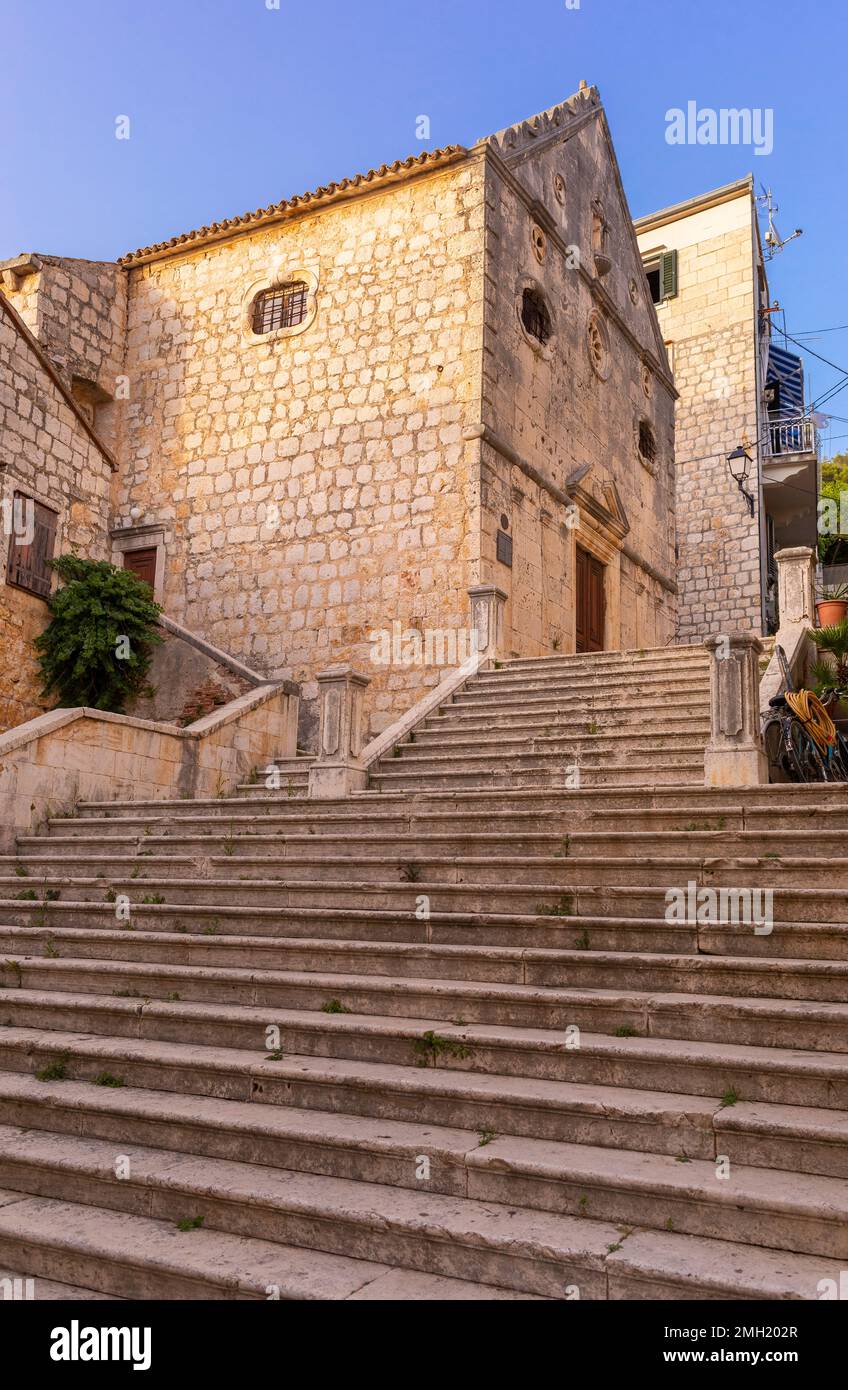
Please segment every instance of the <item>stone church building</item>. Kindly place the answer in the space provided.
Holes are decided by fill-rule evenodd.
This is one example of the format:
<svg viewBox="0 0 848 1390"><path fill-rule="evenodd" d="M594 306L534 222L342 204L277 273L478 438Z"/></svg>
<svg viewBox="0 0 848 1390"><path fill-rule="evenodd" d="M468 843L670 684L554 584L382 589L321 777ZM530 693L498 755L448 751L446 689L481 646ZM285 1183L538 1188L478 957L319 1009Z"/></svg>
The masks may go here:
<svg viewBox="0 0 848 1390"><path fill-rule="evenodd" d="M0 323L0 472L5 518L0 586L0 729L28 720L42 710L30 643L46 621L50 555L68 550L130 566L150 582L168 617L267 677L300 681L308 717L317 673L346 661L370 675L367 703L371 734L377 733L445 674L426 640L423 659L375 661L380 634L422 634L464 635L469 629L469 589L493 585L503 596L504 656L663 646L675 633L674 409L675 389L598 90L584 84L569 101L467 148L450 145L143 248L110 265L31 253L3 263ZM35 503L34 535L17 534L14 510Z"/></svg>

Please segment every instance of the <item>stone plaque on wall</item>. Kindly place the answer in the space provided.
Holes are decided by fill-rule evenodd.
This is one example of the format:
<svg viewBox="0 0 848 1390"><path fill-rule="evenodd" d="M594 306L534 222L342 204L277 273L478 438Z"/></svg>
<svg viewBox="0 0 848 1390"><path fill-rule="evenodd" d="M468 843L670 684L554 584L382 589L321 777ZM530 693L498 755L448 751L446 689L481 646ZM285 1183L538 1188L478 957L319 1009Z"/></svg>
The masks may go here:
<svg viewBox="0 0 848 1390"><path fill-rule="evenodd" d="M497 536L497 560L510 568L512 567L513 545L512 538L505 532L498 529Z"/></svg>

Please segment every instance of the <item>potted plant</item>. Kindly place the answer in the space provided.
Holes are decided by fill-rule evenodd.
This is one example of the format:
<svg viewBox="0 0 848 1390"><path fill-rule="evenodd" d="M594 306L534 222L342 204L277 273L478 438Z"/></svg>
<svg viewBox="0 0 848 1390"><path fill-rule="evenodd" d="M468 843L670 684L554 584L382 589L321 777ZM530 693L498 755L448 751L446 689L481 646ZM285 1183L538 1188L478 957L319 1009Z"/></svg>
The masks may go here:
<svg viewBox="0 0 848 1390"><path fill-rule="evenodd" d="M809 631L809 635L818 649L819 657L810 667L809 678L812 688L825 705L830 707L832 718L841 701L848 700L848 618L844 618L841 622Z"/></svg>
<svg viewBox="0 0 848 1390"><path fill-rule="evenodd" d="M824 589L820 591L816 606L817 619L819 628L823 629L840 625L848 613L848 585L843 584L833 589Z"/></svg>

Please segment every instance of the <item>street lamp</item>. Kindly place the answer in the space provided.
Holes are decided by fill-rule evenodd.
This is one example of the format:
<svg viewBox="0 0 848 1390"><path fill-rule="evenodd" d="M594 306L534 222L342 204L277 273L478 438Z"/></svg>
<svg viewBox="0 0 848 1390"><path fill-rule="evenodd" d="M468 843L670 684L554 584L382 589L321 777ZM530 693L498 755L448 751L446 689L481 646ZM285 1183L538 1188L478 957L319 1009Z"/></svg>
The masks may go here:
<svg viewBox="0 0 848 1390"><path fill-rule="evenodd" d="M747 502L751 518L755 513L755 498L746 486L752 462L752 458L744 446L739 446L727 456L726 460L730 474Z"/></svg>

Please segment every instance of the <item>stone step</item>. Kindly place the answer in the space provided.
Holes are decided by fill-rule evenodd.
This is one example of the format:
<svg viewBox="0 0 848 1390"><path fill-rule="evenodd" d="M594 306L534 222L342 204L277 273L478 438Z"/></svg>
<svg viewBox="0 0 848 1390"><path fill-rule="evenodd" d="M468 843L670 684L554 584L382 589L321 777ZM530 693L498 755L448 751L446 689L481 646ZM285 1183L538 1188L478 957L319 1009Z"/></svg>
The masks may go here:
<svg viewBox="0 0 848 1390"><path fill-rule="evenodd" d="M592 747L592 740L609 740L611 745L627 739L630 747L655 747L657 735L646 731L643 721L635 719L628 723L607 718L596 721L589 719L584 711L575 717L553 723L539 720L505 720L500 716L494 716L489 720L476 720L472 723L442 720L436 723L426 724L415 731L415 736L401 745L406 750L412 746L442 746L446 748L468 747L472 748L496 744L506 747L514 746L552 748L562 742L585 741ZM707 718L664 719L662 738L698 738L703 749L711 729Z"/></svg>
<svg viewBox="0 0 848 1390"><path fill-rule="evenodd" d="M514 1082L471 1075L442 1078L429 1070L416 1084L424 1114L404 1120L188 1095L169 1095L134 1087L97 1086L88 1082L36 1083L21 1073L0 1073L0 1125L125 1142L130 1135L134 1142L161 1149L463 1197L468 1191L468 1156L504 1135L527 1138L529 1113L534 1111L546 1143L583 1143L598 1147L628 1147L685 1158L713 1158L718 1137L713 1124L723 1116L719 1100L558 1083L556 1108L534 1107L532 1083L523 1091ZM838 1149L842 1121L837 1112L812 1112L772 1107L778 1126L800 1132L801 1123L786 1116L816 1116L815 1129L823 1156ZM427 1117L429 1103L438 1114L453 1099L464 1123L432 1124ZM429 1177L422 1178L420 1157L428 1158Z"/></svg>
<svg viewBox="0 0 848 1390"><path fill-rule="evenodd" d="M836 809L848 815L844 784L767 785L732 789L698 787L648 786L632 790L593 788L539 792L510 787L492 792L454 793L427 797L426 813L452 810L458 805L468 804L477 816L526 814L528 803L538 814L565 811L571 814L595 814L599 808L666 809L692 814L723 814L754 810L776 814L787 812L798 820ZM317 822L338 817L359 822L365 815L382 823L393 817L417 815L422 811L422 798L402 795L389 805L371 794L356 795L352 798L287 807L285 802L261 792L248 799L203 799L168 801L123 801L79 803L75 817L49 817L47 827L66 827L62 833L76 833L85 821L104 826L116 819L134 821L142 828L164 819L200 818L206 823L219 817L236 818L250 814L292 818L306 817Z"/></svg>
<svg viewBox="0 0 848 1390"><path fill-rule="evenodd" d="M3 1026L0 1030L0 1070L30 1076L59 1061L68 1079L95 1081L105 1075L143 1089L422 1122L525 1135L569 1136L571 1094L562 1087L605 1088L706 1097L732 1110L740 1103L844 1112L848 1101L848 1060L844 1054L741 1044L532 1029L392 1017L275 1011L242 1005L138 1000L92 995L51 994L18 990L3 1003ZM269 1028L278 1028L282 1049L269 1055Z"/></svg>
<svg viewBox="0 0 848 1390"><path fill-rule="evenodd" d="M566 987L408 976L395 977L310 971L259 970L149 962L19 956L4 960L4 972L20 989L197 1002L237 1003L253 1007L320 1012L335 1001L354 1014L454 1021L458 1016L472 1023L561 1030L570 1027L600 1033L627 1030L635 1035L715 1042L738 1041L758 1046L778 1046L790 1034L799 1048L848 1053L848 1003L797 999L641 991L630 988Z"/></svg>
<svg viewBox="0 0 848 1390"><path fill-rule="evenodd" d="M255 846L258 837L246 836L219 845L199 845L196 857L170 854L167 841L158 841L158 853L149 855L93 853L81 843L72 861L56 854L37 857L29 854L0 858L0 896L10 901L40 902L48 892L70 888L72 897L87 896L73 891L74 883L96 883L95 900L101 902L117 882L132 901L139 901L142 886L195 883L210 891L216 885L250 882L286 882L273 876L285 870L296 880L316 884L349 883L354 875L359 885L405 883L475 886L501 885L507 878L512 887L543 884L553 888L644 887L696 883L697 887L758 888L778 894L828 884L831 892L848 887L848 858L781 857L774 851L751 857L733 853L729 844L724 855L699 856L678 844L676 855L581 855L573 852L570 838L561 839L558 853L430 854L414 839L399 843L395 853L379 855L373 851L386 841L373 842L371 854L358 855L355 846L340 854L323 853L313 838L281 855L274 840Z"/></svg>
<svg viewBox="0 0 848 1390"><path fill-rule="evenodd" d="M423 721L423 728L437 727L441 724L461 724L470 721L501 720L507 724L543 724L547 721L592 717L614 724L655 724L658 717L658 703L652 694L633 696L625 688L608 696L595 689L574 700L553 695L527 703L513 698L503 703L490 698L466 699L442 705ZM663 728L667 720L709 716L709 688L680 693L677 688L663 696L662 709Z"/></svg>
<svg viewBox="0 0 848 1390"><path fill-rule="evenodd" d="M708 666L710 658L704 645L690 644L671 647L657 648L634 651L614 651L595 653L556 653L540 657L508 658L502 660L500 668L521 673L560 667L567 669L587 669L602 675L606 670L619 666L634 667L638 669L647 664L656 664L677 670L693 662Z"/></svg>
<svg viewBox="0 0 848 1390"><path fill-rule="evenodd" d="M772 935L757 916L768 904L752 895L774 892L771 914L774 925L794 922L848 926L843 870L832 887L796 886L791 879L805 872L801 866L782 877L782 863L770 860L705 863L701 874L706 887L726 892L703 901L697 873L686 877L691 864L667 863L645 884L624 881L588 882L568 858L548 860L541 872L513 878L499 871L498 862L483 861L478 881L449 871L440 861L438 877L426 877L415 864L400 865L394 877L360 875L354 881L344 860L338 880L311 878L294 863L287 878L233 876L237 865L227 856L222 868L229 877L203 878L110 877L101 879L57 874L51 878L26 880L28 887L12 897L23 881L17 877L0 883L0 920L21 926L44 912L85 903L109 908L120 922L118 897L127 899L130 915L148 906L179 907L352 909L401 912L416 910L423 894L430 914L495 914L505 917L549 917L636 918L672 924L701 925L708 931L734 927L737 937ZM634 860L620 860L626 875Z"/></svg>
<svg viewBox="0 0 848 1390"><path fill-rule="evenodd" d="M423 765L398 767L396 761L380 762L377 770L370 773L370 786L377 790L391 792L395 790L445 792L455 790L494 790L508 786L554 790L574 785L575 762L570 756L564 756L560 765L545 758L534 759L532 755L515 756L512 760L491 760L493 767L480 766L474 769L452 769L429 770ZM608 759L597 759L591 754L582 754L580 760L580 782L587 787L639 788L661 783L679 788L688 785L697 786L703 779L704 755L675 754L656 758L643 766L623 760L619 766L611 766Z"/></svg>
<svg viewBox="0 0 848 1390"><path fill-rule="evenodd" d="M606 1290L604 1258L619 1236L615 1225L532 1209L514 1210L484 1198L444 1196L310 1174L300 1174L225 1160L195 1157L126 1144L130 1175L119 1181L114 1177L114 1144L7 1128L0 1132L0 1175L9 1188L52 1199L71 1196L76 1202L103 1209L170 1222L202 1218L204 1232L220 1232L316 1253L367 1262L371 1279L393 1266L549 1297L561 1297L566 1285L577 1285L586 1296L602 1297ZM474 1186L486 1187L487 1179L474 1173Z"/></svg>
<svg viewBox="0 0 848 1390"><path fill-rule="evenodd" d="M467 711L461 706L445 706L436 714L428 717L415 729L416 740L430 740L446 735L467 736L476 732L489 733L500 730L506 735L519 734L556 736L560 732L584 728L592 720L603 731L639 733L651 727L652 719L645 719L645 712L629 704L616 711L608 707L588 708L583 704L567 707L552 706L547 709L505 712L496 709L485 711ZM663 715L663 732L709 729L709 706L705 703L679 706Z"/></svg>
<svg viewBox="0 0 848 1390"><path fill-rule="evenodd" d="M717 994L848 1003L848 961L664 954L647 952L419 944L403 942L250 936L187 936L181 933L75 928L0 927L0 950L10 958L26 957L71 960L101 960L260 970L318 971L335 974L457 980L542 986ZM9 989L16 971L0 975Z"/></svg>
<svg viewBox="0 0 848 1390"><path fill-rule="evenodd" d="M53 866L66 860L82 873L82 865L91 865L93 876L113 865L120 874L125 860L139 866L142 877L163 862L194 864L209 856L228 857L240 863L243 856L272 858L281 864L318 854L329 859L348 857L355 862L386 859L405 863L467 855L474 857L537 857L589 861L635 860L664 857L673 860L726 859L763 859L786 866L798 861L838 859L846 844L844 832L803 830L701 831L573 831L564 833L458 829L453 833L407 827L363 834L361 825L309 834L300 827L290 834L288 827L267 834L265 821L241 819L238 830L214 823L204 833L186 834L179 823L165 836L109 835L105 854L103 834L19 838L17 855L0 856L0 873L25 877L53 872Z"/></svg>
<svg viewBox="0 0 848 1390"><path fill-rule="evenodd" d="M460 731L417 732L414 738L397 745L405 763L425 763L429 766L501 761L506 757L530 755L547 759L570 753L591 754L593 759L604 759L615 765L623 757L639 754L642 762L648 754L659 752L703 752L709 736L709 726L692 725L660 733L615 729L602 730L589 721L557 732L527 733L511 736L498 729L474 736ZM392 767L389 759L383 759L380 765Z"/></svg>
<svg viewBox="0 0 848 1390"><path fill-rule="evenodd" d="M714 1098L561 1082L542 1082L467 1073L456 1076L428 1068L422 1076L394 1078L408 1101L409 1119L330 1110L326 1111L208 1097L70 1080L34 1083L29 1075L17 1072L0 1072L0 1124L59 1133L75 1133L122 1142L129 1133L137 1143L178 1151L459 1195L467 1192L466 1155L497 1134L667 1154L681 1159L714 1159L719 1151L736 1164L848 1178L848 1117L839 1111L744 1102L729 1106ZM430 1158L430 1176L423 1182L418 1167L421 1153ZM386 1066L376 1081L388 1081Z"/></svg>
<svg viewBox="0 0 848 1390"><path fill-rule="evenodd" d="M555 701L559 698L575 702L592 695L605 702L610 696L655 703L657 709L663 708L667 699L686 697L703 699L709 688L705 675L685 674L674 680L664 673L650 673L637 677L624 673L619 676L605 678L602 684L590 674L581 677L539 676L531 681L477 677L459 689L452 697L452 704L476 703L502 707L509 705L531 706L535 703Z"/></svg>
<svg viewBox="0 0 848 1390"><path fill-rule="evenodd" d="M532 1298L486 1285L432 1275L225 1232L199 1229L179 1233L174 1222L91 1205L26 1195L10 1190L0 1193L0 1251L21 1260L41 1285L41 1271L64 1271L69 1278L89 1280L100 1292L83 1297L114 1297L142 1300L228 1300L415 1301ZM801 1281L807 1277L799 1265Z"/></svg>
<svg viewBox="0 0 848 1390"><path fill-rule="evenodd" d="M584 912L535 914L431 911L427 918L416 885L411 885L407 910L301 906L233 906L168 903L145 904L131 901L129 923L123 923L124 930L181 932L190 935L241 935L309 937L485 946L514 946L550 949L692 953L766 958L843 961L848 957L848 930L844 924L776 919L771 933L759 935L743 924L675 923L653 917L593 916ZM65 927L115 928L119 924L114 905L60 900L41 903L0 902L0 919L10 926L49 930ZM573 894L571 906L589 907L590 888L579 898ZM558 907L557 900L544 906Z"/></svg>
<svg viewBox="0 0 848 1390"><path fill-rule="evenodd" d="M452 1196L145 1147L133 1141L124 1145L128 1172L115 1177L115 1143L0 1126L0 1184L14 1191L166 1220L202 1219L203 1228L394 1265L556 1298L564 1285L603 1279L602 1259L624 1226L648 1227L845 1261L848 1256L848 1191L840 1180L808 1174L800 1189L792 1174L731 1164L728 1179L717 1182L715 1163L695 1158L682 1165L672 1156L512 1137L494 1140L466 1154L467 1196Z"/></svg>
<svg viewBox="0 0 848 1390"><path fill-rule="evenodd" d="M57 1282L52 1279L23 1274L19 1269L11 1270L0 1265L0 1287L12 1287L12 1293L4 1293L4 1299L25 1300L29 1298L29 1290L34 1301L71 1301L76 1302L99 1301L123 1301L122 1296L104 1293L70 1284ZM0 1206L4 1197L16 1200L20 1194L0 1193Z"/></svg>
<svg viewBox="0 0 848 1390"><path fill-rule="evenodd" d="M297 1108L184 1094L169 1094L132 1087L69 1081L34 1083L25 1073L0 1073L0 1125L125 1142L129 1136L140 1144L176 1151L453 1195L468 1194L468 1156L504 1135L538 1141L630 1149L669 1155L681 1162L695 1158L713 1161L719 1151L734 1163L843 1178L848 1174L848 1123L844 1114L830 1110L742 1103L728 1108L717 1099L565 1083L526 1083L469 1074L458 1077L428 1071L406 1086L410 1111L414 1092L422 1112L413 1120ZM453 1103L456 1115L450 1125L431 1122L430 1115L448 1113ZM428 1157L429 1177L421 1179L420 1156Z"/></svg>
<svg viewBox="0 0 848 1390"><path fill-rule="evenodd" d="M139 1299L294 1299L332 1301L409 1301L530 1300L532 1295L395 1267L391 1268L209 1230L177 1233L173 1223L106 1209L9 1193L0 1209L0 1248L26 1257L28 1270L64 1268L73 1278L88 1277L115 1296ZM594 1297L610 1299L680 1299L696 1295L719 1300L815 1300L823 1277L839 1283L839 1265L823 1259L664 1232L637 1232L617 1239L601 1257L604 1278L593 1282Z"/></svg>

